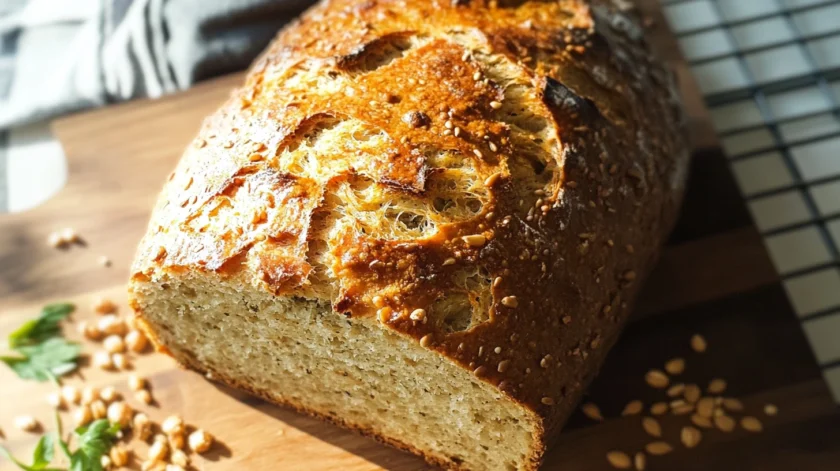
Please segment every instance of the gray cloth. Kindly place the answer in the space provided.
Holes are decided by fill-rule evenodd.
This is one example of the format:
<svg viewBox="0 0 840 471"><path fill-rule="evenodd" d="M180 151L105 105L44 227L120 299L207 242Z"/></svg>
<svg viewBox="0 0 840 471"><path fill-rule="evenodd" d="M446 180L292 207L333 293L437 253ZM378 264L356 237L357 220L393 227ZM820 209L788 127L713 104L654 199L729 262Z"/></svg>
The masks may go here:
<svg viewBox="0 0 840 471"><path fill-rule="evenodd" d="M245 68L284 24L309 4L310 0L0 0L0 130L86 108L141 97L156 97L187 87L202 79Z"/></svg>

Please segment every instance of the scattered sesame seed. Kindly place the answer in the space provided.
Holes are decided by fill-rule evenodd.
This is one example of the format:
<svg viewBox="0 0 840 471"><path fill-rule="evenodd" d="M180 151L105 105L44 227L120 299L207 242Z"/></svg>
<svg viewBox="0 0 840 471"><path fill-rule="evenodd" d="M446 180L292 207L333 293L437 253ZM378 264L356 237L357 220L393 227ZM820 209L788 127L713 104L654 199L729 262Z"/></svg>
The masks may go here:
<svg viewBox="0 0 840 471"><path fill-rule="evenodd" d="M715 416L713 420L716 427L720 430L728 433L734 430L736 425L735 420L730 417L726 415L718 415L720 416Z"/></svg>
<svg viewBox="0 0 840 471"><path fill-rule="evenodd" d="M713 427L711 419L707 417L702 416L698 414L693 414L690 419L694 425L704 428L709 428Z"/></svg>
<svg viewBox="0 0 840 471"><path fill-rule="evenodd" d="M628 403L624 408L621 413L622 416L627 416L639 414L643 408L643 403L638 400L633 400Z"/></svg>
<svg viewBox="0 0 840 471"><path fill-rule="evenodd" d="M411 320L420 321L425 321L426 319L426 311L423 309L416 309L411 312L410 316L409 316Z"/></svg>
<svg viewBox="0 0 840 471"><path fill-rule="evenodd" d="M704 337L700 334L696 334L691 337L690 344L692 349L696 352L700 353L705 352L707 347L707 343Z"/></svg>
<svg viewBox="0 0 840 471"><path fill-rule="evenodd" d="M474 150L473 148L473 153L479 158L483 158L483 155L479 149L475 148Z"/></svg>
<svg viewBox="0 0 840 471"><path fill-rule="evenodd" d="M511 308L516 308L518 305L518 301L516 296L507 296L503 298L502 297L501 303L505 306Z"/></svg>
<svg viewBox="0 0 840 471"><path fill-rule="evenodd" d="M595 404L590 402L582 405L581 408L582 412L589 418L596 421L605 421L599 407Z"/></svg>
<svg viewBox="0 0 840 471"><path fill-rule="evenodd" d="M772 404L769 404L765 405L764 410L765 414L769 416L773 416L777 415L778 411L778 409L776 405Z"/></svg>
<svg viewBox="0 0 840 471"><path fill-rule="evenodd" d="M718 378L712 379L706 390L711 394L721 394L726 390L727 384L725 380Z"/></svg>
<svg viewBox="0 0 840 471"><path fill-rule="evenodd" d="M656 456L663 455L669 453L673 450L672 446L666 442L662 441L657 441L649 443L645 446L646 451L650 454Z"/></svg>
<svg viewBox="0 0 840 471"><path fill-rule="evenodd" d="M704 417L711 418L713 415L715 408L714 398L708 397L703 397L697 402L696 406L697 414Z"/></svg>
<svg viewBox="0 0 840 471"><path fill-rule="evenodd" d="M692 403L696 403L700 399L701 395L701 391L699 387L695 384L690 384L685 387L684 396L687 402Z"/></svg>
<svg viewBox="0 0 840 471"><path fill-rule="evenodd" d="M690 426L685 426L681 429L681 433L680 437L682 442L686 448L694 448L701 441L702 437L702 433L697 428Z"/></svg>
<svg viewBox="0 0 840 471"><path fill-rule="evenodd" d="M479 72L475 72L473 76L473 80L477 81L481 80L482 76L483 75Z"/></svg>
<svg viewBox="0 0 840 471"><path fill-rule="evenodd" d="M685 360L681 358L675 358L665 363L665 371L672 375L678 375L684 372L685 366Z"/></svg>
<svg viewBox="0 0 840 471"><path fill-rule="evenodd" d="M479 234L475 235L471 235L463 236L462 239L466 244L472 247L480 247L484 245L486 241L486 236Z"/></svg>
<svg viewBox="0 0 840 471"><path fill-rule="evenodd" d="M391 320L391 316L393 312L391 308L386 306L381 308L377 310L377 316L381 323L386 323Z"/></svg>
<svg viewBox="0 0 840 471"><path fill-rule="evenodd" d="M650 411L652 415L663 415L668 412L669 408L668 404L664 402L658 402L651 405Z"/></svg>
<svg viewBox="0 0 840 471"><path fill-rule="evenodd" d="M455 259L450 257L450 258L445 259L442 265L445 266L451 265L456 263L456 261Z"/></svg>
<svg viewBox="0 0 840 471"><path fill-rule="evenodd" d="M490 103L490 107L495 110L497 110L501 108L503 104L498 101L491 101Z"/></svg>
<svg viewBox="0 0 840 471"><path fill-rule="evenodd" d="M511 362L509 361L511 360L504 360L500 362L499 362L498 366L497 371L501 373L505 372L509 367Z"/></svg>
<svg viewBox="0 0 840 471"><path fill-rule="evenodd" d="M425 334L420 340L420 345L425 348L429 347L432 341L432 335L430 334Z"/></svg>
<svg viewBox="0 0 840 471"><path fill-rule="evenodd" d="M40 427L39 423L34 417L27 415L20 415L22 416L17 416L14 420L15 427L22 431L29 432L33 432L37 431Z"/></svg>
<svg viewBox="0 0 840 471"><path fill-rule="evenodd" d="M550 406L555 404L555 400L553 398L549 397L544 397L541 399L541 403L545 405L549 405Z"/></svg>
<svg viewBox="0 0 840 471"><path fill-rule="evenodd" d="M684 383L677 383L667 389L666 394L670 397L675 397L683 395L685 388L686 387Z"/></svg>
<svg viewBox="0 0 840 471"><path fill-rule="evenodd" d="M614 467L618 469L629 469L632 465L630 457L625 453L621 451L614 450L607 452L606 457L607 461Z"/></svg>
<svg viewBox="0 0 840 471"><path fill-rule="evenodd" d="M648 434L654 437L662 437L662 429L660 423L655 418L651 417L643 417L641 422L643 430Z"/></svg>
<svg viewBox="0 0 840 471"><path fill-rule="evenodd" d="M744 410L744 405L739 399L733 398L723 398L721 405L726 409L733 412L739 412Z"/></svg>
<svg viewBox="0 0 840 471"><path fill-rule="evenodd" d="M755 417L751 416L746 416L741 419L741 427L746 430L752 432L760 432L763 430L763 426L760 420Z"/></svg>
<svg viewBox="0 0 840 471"><path fill-rule="evenodd" d="M552 358L550 354L546 354L540 361L540 366L543 368L548 368L550 365Z"/></svg>
<svg viewBox="0 0 840 471"><path fill-rule="evenodd" d="M642 452L637 452L634 458L634 464L637 471L644 471L646 467L646 455Z"/></svg>
<svg viewBox="0 0 840 471"><path fill-rule="evenodd" d="M669 379L667 375L661 371L653 369L648 372L645 377L646 382L652 387L658 389L663 389L667 387L669 383Z"/></svg>

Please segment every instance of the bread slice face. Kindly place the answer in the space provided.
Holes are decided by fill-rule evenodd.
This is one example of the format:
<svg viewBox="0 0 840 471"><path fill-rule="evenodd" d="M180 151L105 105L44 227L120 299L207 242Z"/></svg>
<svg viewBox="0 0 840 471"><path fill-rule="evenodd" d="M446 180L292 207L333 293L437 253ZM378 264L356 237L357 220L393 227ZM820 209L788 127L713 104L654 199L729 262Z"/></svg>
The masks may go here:
<svg viewBox="0 0 840 471"><path fill-rule="evenodd" d="M154 282L134 284L134 295L144 300L141 321L155 343L185 366L276 403L283 404L372 436L403 449L421 454L430 461L447 468L509 470L524 469L541 452L541 421L538 416L460 366L408 337L384 328L373 318L349 319L335 313L329 302L295 297L278 297L228 278L199 276L195 277L164 277Z"/></svg>
<svg viewBox="0 0 840 471"><path fill-rule="evenodd" d="M687 173L688 150L681 126L683 117L671 77L648 51L640 28L627 13L608 1L378 1L335 0L319 4L280 34L252 67L243 86L206 122L163 188L136 256L130 283L130 297L139 322L160 347L182 363L261 396L360 430L452 469L535 469L617 336L638 291L674 221Z"/></svg>

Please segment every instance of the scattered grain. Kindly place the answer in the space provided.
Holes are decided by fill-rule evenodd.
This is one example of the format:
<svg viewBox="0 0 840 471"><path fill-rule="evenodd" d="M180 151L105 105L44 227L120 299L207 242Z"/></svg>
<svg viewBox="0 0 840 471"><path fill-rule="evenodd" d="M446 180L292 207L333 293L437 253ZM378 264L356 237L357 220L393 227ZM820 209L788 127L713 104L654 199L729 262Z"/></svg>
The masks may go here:
<svg viewBox="0 0 840 471"><path fill-rule="evenodd" d="M462 239L466 244L472 247L479 247L483 246L486 242L486 237L480 234L471 235L463 236Z"/></svg>
<svg viewBox="0 0 840 471"><path fill-rule="evenodd" d="M645 432L654 437L662 437L662 429L660 424L655 418L651 417L643 417L641 423L643 428Z"/></svg>
<svg viewBox="0 0 840 471"><path fill-rule="evenodd" d="M683 395L686 387L684 383L678 383L668 388L666 394L670 397L677 397Z"/></svg>
<svg viewBox="0 0 840 471"><path fill-rule="evenodd" d="M675 358L665 363L665 371L672 375L678 375L683 373L685 368L685 360L682 358Z"/></svg>
<svg viewBox="0 0 840 471"><path fill-rule="evenodd" d="M89 405L94 420L101 419L107 417L107 406L103 401L99 400L95 400Z"/></svg>
<svg viewBox="0 0 840 471"><path fill-rule="evenodd" d="M86 338L90 340L98 341L102 336L101 332L96 325L90 322L86 321L80 321L77 325L77 331L81 334Z"/></svg>
<svg viewBox="0 0 840 471"><path fill-rule="evenodd" d="M126 466L129 461L129 454L127 450L120 444L115 444L111 449L109 453L110 458L113 465L119 467Z"/></svg>
<svg viewBox="0 0 840 471"><path fill-rule="evenodd" d="M713 426L711 419L707 417L702 416L698 414L693 414L690 418L693 424L699 427L704 428L712 428Z"/></svg>
<svg viewBox="0 0 840 471"><path fill-rule="evenodd" d="M697 428L690 426L684 426L681 431L680 438L683 444L687 448L694 448L701 441L702 437L702 433Z"/></svg>
<svg viewBox="0 0 840 471"><path fill-rule="evenodd" d="M103 340L103 346L106 351L110 353L120 353L125 351L125 345L124 341L122 337L118 335L110 335Z"/></svg>
<svg viewBox="0 0 840 471"><path fill-rule="evenodd" d="M148 417L145 413L137 413L133 418L132 424L134 432L140 439L145 440L150 436L152 431L151 427L151 423Z"/></svg>
<svg viewBox="0 0 840 471"><path fill-rule="evenodd" d="M730 417L726 415L719 415L715 416L713 420L716 427L720 430L724 432L732 432L736 425L735 421Z"/></svg>
<svg viewBox="0 0 840 471"><path fill-rule="evenodd" d="M637 452L634 458L634 463L636 471L644 471L646 467L646 455L642 452Z"/></svg>
<svg viewBox="0 0 840 471"><path fill-rule="evenodd" d="M582 405L581 408L582 412L589 418L596 421L605 421L599 407L595 404L590 402Z"/></svg>
<svg viewBox="0 0 840 471"><path fill-rule="evenodd" d="M135 374L130 374L127 381L130 389L136 391L143 390L146 386L146 378Z"/></svg>
<svg viewBox="0 0 840 471"><path fill-rule="evenodd" d="M725 380L718 378L712 380L706 390L711 394L721 394L726 390L727 384Z"/></svg>
<svg viewBox="0 0 840 471"><path fill-rule="evenodd" d="M707 343L704 337L700 334L696 334L691 337L690 344L692 349L696 352L701 353L706 351L707 347Z"/></svg>
<svg viewBox="0 0 840 471"><path fill-rule="evenodd" d="M105 403L109 403L119 398L119 394L118 394L113 386L107 386L100 391L100 399L104 401Z"/></svg>
<svg viewBox="0 0 840 471"><path fill-rule="evenodd" d="M650 409L651 415L663 415L667 413L669 409L668 403L663 402L659 402L652 405Z"/></svg>
<svg viewBox="0 0 840 471"><path fill-rule="evenodd" d="M37 431L40 427L38 421L34 417L27 415L17 416L14 420L14 424L16 428L22 431L29 432L33 432Z"/></svg>
<svg viewBox="0 0 840 471"><path fill-rule="evenodd" d="M209 450L213 443L213 436L202 429L199 429L189 435L188 441L189 447L191 450L197 453L203 453Z"/></svg>
<svg viewBox="0 0 840 471"><path fill-rule="evenodd" d="M541 403L545 405L549 405L550 406L555 404L555 402L553 398L549 397L544 397L541 399Z"/></svg>
<svg viewBox="0 0 840 471"><path fill-rule="evenodd" d="M77 387L70 385L66 385L61 388L60 392L62 397L64 401L67 405L74 404L79 404L81 399L81 393Z"/></svg>
<svg viewBox="0 0 840 471"><path fill-rule="evenodd" d="M742 402L738 399L734 398L723 398L722 402L722 406L726 409L733 412L739 412L744 410L744 406Z"/></svg>
<svg viewBox="0 0 840 471"><path fill-rule="evenodd" d="M75 427L85 426L93 420L93 415L89 406L87 405L83 405L77 409L73 411L72 417Z"/></svg>
<svg viewBox="0 0 840 471"><path fill-rule="evenodd" d="M157 436L154 442L148 451L148 460L153 463L163 461L165 460L169 452L169 448L168 444L166 440L158 440Z"/></svg>
<svg viewBox="0 0 840 471"><path fill-rule="evenodd" d="M81 393L81 403L85 405L90 405L91 403L99 398L99 389L94 386L86 386Z"/></svg>
<svg viewBox="0 0 840 471"><path fill-rule="evenodd" d="M106 298L97 298L94 302L92 307L94 311L98 314L113 314L117 312L118 307L115 303L110 300Z"/></svg>
<svg viewBox="0 0 840 471"><path fill-rule="evenodd" d="M52 408L57 409L63 409L65 406L64 400L60 392L56 392L48 393L46 397L46 401Z"/></svg>
<svg viewBox="0 0 840 471"><path fill-rule="evenodd" d="M113 314L105 314L98 320L97 325L99 331L106 335L116 335L121 336L126 333L126 326L124 320Z"/></svg>
<svg viewBox="0 0 840 471"><path fill-rule="evenodd" d="M135 392L134 396L136 400L143 403L148 405L152 403L152 397L149 391L145 389L140 390Z"/></svg>
<svg viewBox="0 0 840 471"><path fill-rule="evenodd" d="M112 361L115 367L120 370L124 370L129 369L130 365L127 357L122 353L114 353L112 356Z"/></svg>
<svg viewBox="0 0 840 471"><path fill-rule="evenodd" d="M769 404L765 405L764 410L765 414L769 416L773 416L777 415L778 411L778 407L773 404Z"/></svg>
<svg viewBox="0 0 840 471"><path fill-rule="evenodd" d="M606 457L607 461L615 468L620 469L631 469L632 463L630 457L625 453L621 451L614 450L607 452Z"/></svg>
<svg viewBox="0 0 840 471"><path fill-rule="evenodd" d="M129 425L132 419L133 411L125 402L115 402L109 405L107 411L107 417L110 422L119 424L123 428Z"/></svg>
<svg viewBox="0 0 840 471"><path fill-rule="evenodd" d="M175 433L168 435L169 445L171 450L183 450L185 445L184 431L180 431Z"/></svg>
<svg viewBox="0 0 840 471"><path fill-rule="evenodd" d="M125 338L125 342L127 347L130 351L138 353L144 351L148 343L146 336L141 332L137 330L132 330L128 332Z"/></svg>
<svg viewBox="0 0 840 471"><path fill-rule="evenodd" d="M186 453L179 449L175 449L177 450L173 450L170 456L170 460L172 464L180 467L185 468L189 465L189 459Z"/></svg>
<svg viewBox="0 0 840 471"><path fill-rule="evenodd" d="M171 415L165 419L161 424L161 429L166 435L177 433L183 433L185 430L185 425L183 420L180 416L176 415Z"/></svg>
<svg viewBox="0 0 840 471"><path fill-rule="evenodd" d="M763 430L763 426L759 419L755 417L751 416L746 416L740 419L741 427L746 430L752 432L760 432Z"/></svg>
<svg viewBox="0 0 840 471"><path fill-rule="evenodd" d="M653 369L648 372L645 377L646 382L652 387L658 389L663 389L667 387L669 383L669 379L667 375L661 371Z"/></svg>
<svg viewBox="0 0 840 471"><path fill-rule="evenodd" d="M684 393L684 397L688 403L696 403L700 399L702 392L698 385L694 384L690 384L685 387Z"/></svg>
<svg viewBox="0 0 840 471"><path fill-rule="evenodd" d="M633 400L628 403L624 408L621 414L623 416L635 415L640 413L643 408L643 403L638 400Z"/></svg>
<svg viewBox="0 0 840 471"><path fill-rule="evenodd" d="M505 306L511 308L516 308L518 305L518 301L516 296L506 296L502 298L501 303Z"/></svg>
<svg viewBox="0 0 840 471"><path fill-rule="evenodd" d="M650 454L656 456L663 455L669 453L673 450L672 446L666 442L662 441L657 441L649 443L645 446L645 450Z"/></svg>
<svg viewBox="0 0 840 471"><path fill-rule="evenodd" d="M426 320L426 311L423 309L414 309L416 310L412 311L409 317L413 320L416 321L421 321L421 322Z"/></svg>
<svg viewBox="0 0 840 471"><path fill-rule="evenodd" d="M714 398L710 397L703 397L698 401L696 406L697 414L704 417L711 418L713 415L715 408Z"/></svg>

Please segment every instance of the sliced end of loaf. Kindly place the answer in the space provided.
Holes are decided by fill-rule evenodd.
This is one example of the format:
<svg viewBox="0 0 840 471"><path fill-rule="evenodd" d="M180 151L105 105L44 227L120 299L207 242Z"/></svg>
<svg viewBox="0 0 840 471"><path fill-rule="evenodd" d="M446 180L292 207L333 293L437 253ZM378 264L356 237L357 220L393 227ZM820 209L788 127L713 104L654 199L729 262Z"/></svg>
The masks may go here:
<svg viewBox="0 0 840 471"><path fill-rule="evenodd" d="M504 470L535 469L542 453L542 424L535 414L434 351L421 346L417 341L381 326L374 318L347 318L333 311L328 302L294 297L278 297L243 283L206 274L189 277L170 278L132 283L133 294L140 320L155 341L183 365L213 374L216 379L250 391L275 403L287 405L355 429L393 445L423 455L428 461L453 469L483 469Z"/></svg>

